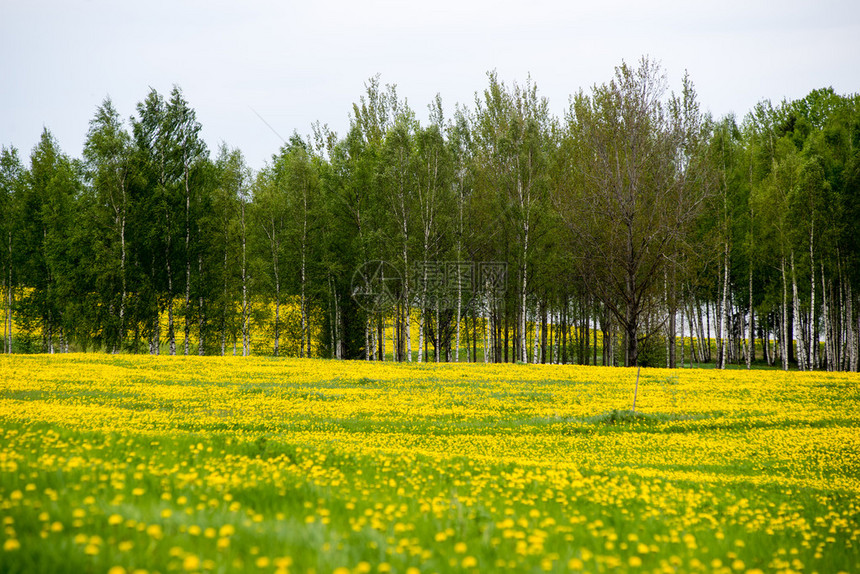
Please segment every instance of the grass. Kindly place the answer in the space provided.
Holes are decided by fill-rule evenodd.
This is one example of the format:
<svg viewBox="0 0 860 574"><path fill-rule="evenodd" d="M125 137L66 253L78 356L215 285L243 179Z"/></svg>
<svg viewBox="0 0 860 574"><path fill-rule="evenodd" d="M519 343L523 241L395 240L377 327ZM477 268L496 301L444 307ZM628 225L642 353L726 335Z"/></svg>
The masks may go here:
<svg viewBox="0 0 860 574"><path fill-rule="evenodd" d="M0 357L0 572L337 572L679 572L860 571L860 377L855 374L642 369L635 413L631 411L635 369L525 365L402 365L293 359L73 356Z"/></svg>

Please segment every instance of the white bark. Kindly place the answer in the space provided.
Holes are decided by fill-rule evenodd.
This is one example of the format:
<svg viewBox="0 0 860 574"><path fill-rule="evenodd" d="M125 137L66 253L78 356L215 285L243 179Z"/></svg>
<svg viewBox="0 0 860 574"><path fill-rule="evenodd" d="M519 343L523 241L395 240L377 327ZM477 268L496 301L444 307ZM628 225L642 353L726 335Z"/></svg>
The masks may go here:
<svg viewBox="0 0 860 574"><path fill-rule="evenodd" d="M221 356L225 356L226 346L226 319L228 300L228 263L229 243L228 226L224 225L224 238L225 242L223 271L224 275L223 296L223 306L221 320Z"/></svg>
<svg viewBox="0 0 860 574"><path fill-rule="evenodd" d="M279 275L277 269L277 263L275 263L275 312L274 333L273 356L279 356L280 338L280 288Z"/></svg>
<svg viewBox="0 0 860 574"><path fill-rule="evenodd" d="M205 356L204 331L204 324L205 320L204 309L204 299L201 291L198 300L198 356ZM203 272L202 263L202 256L198 253L198 277L202 277Z"/></svg>
<svg viewBox="0 0 860 574"><path fill-rule="evenodd" d="M845 317L844 322L847 326L848 358L850 371L857 372L858 368L858 362L857 337L858 331L855 327L853 319L853 296L850 283L847 283L846 292L847 290L846 304L843 312ZM860 323L857 327L860 328Z"/></svg>
<svg viewBox="0 0 860 574"><path fill-rule="evenodd" d="M169 352L170 355L176 355L176 350L175 331L173 309L174 302L173 297L172 271L170 261L170 237L169 224L168 226L168 239L166 253L166 264L168 284L168 330Z"/></svg>
<svg viewBox="0 0 860 574"><path fill-rule="evenodd" d="M245 199L240 197L240 224L241 234L242 256L241 274L242 284L242 356L247 357L249 354L249 334L248 329L249 325L248 290L248 278L247 269L246 246L247 240L246 236L245 203Z"/></svg>
<svg viewBox="0 0 860 574"><path fill-rule="evenodd" d="M488 302L487 303L485 309L486 310L484 342L484 362L488 364L491 360L491 334L492 330L491 321L491 315Z"/></svg>
<svg viewBox="0 0 860 574"><path fill-rule="evenodd" d="M749 311L748 334L748 347L746 356L747 370L751 369L752 356L754 352L755 339L754 326L753 290L753 277L752 262L750 262L749 277Z"/></svg>
<svg viewBox="0 0 860 574"><path fill-rule="evenodd" d="M440 363L440 351L441 336L440 327L440 308L441 302L440 300L441 294L436 299L435 319L434 340L434 347L435 363Z"/></svg>
<svg viewBox="0 0 860 574"><path fill-rule="evenodd" d="M720 346L720 354L718 360L718 367L725 370L726 364L729 339L728 326L728 305L729 261L729 249L727 241L724 248L724 274L722 290L722 300L717 327L723 342Z"/></svg>
<svg viewBox="0 0 860 574"><path fill-rule="evenodd" d="M120 224L121 259L120 266L122 289L119 315L120 321L120 347L123 346L125 338L125 311L127 295L126 258L127 260L126 249L125 231L126 223L126 193L124 180L121 180L122 200L122 212Z"/></svg>
<svg viewBox="0 0 860 574"><path fill-rule="evenodd" d="M303 211L301 245L301 267L300 271L301 275L300 279L301 283L300 288L301 326L300 357L310 356L310 335L308 327L308 318L306 294L306 284L307 280L306 273L307 241L308 229L308 195L307 184L303 188ZM306 342L307 346L307 355L304 351Z"/></svg>
<svg viewBox="0 0 860 574"><path fill-rule="evenodd" d="M813 241L814 219L811 217L810 238L810 258L811 280L811 294L809 318L809 327L807 335L808 347L809 370L814 370L818 359L818 323L815 304L815 296L816 292Z"/></svg>
<svg viewBox="0 0 860 574"><path fill-rule="evenodd" d="M685 329L684 318L685 310L682 304L680 311L681 315L680 320L680 337L681 341L680 364L681 368L685 368Z"/></svg>
<svg viewBox="0 0 860 574"><path fill-rule="evenodd" d="M422 363L423 359L423 355L425 332L426 297L427 279L426 259L427 249L427 237L425 233L425 265L422 272L422 290L419 314L419 346L417 358L417 363Z"/></svg>
<svg viewBox="0 0 860 574"><path fill-rule="evenodd" d="M520 334L521 342L521 359L523 363L528 363L527 350L527 330L526 323L527 303L526 299L527 277L527 267L524 262L522 269L522 279L520 296L521 316ZM527 249L527 245L524 249L524 256Z"/></svg>
<svg viewBox="0 0 860 574"><path fill-rule="evenodd" d="M783 369L787 371L789 367L788 360L788 347L790 343L788 339L789 336L787 324L788 320L788 314L787 301L788 297L787 292L787 281L785 271L785 259L783 255L781 262L781 271L783 288L781 328L781 358Z"/></svg>
<svg viewBox="0 0 860 574"><path fill-rule="evenodd" d="M456 320L456 337L454 362L459 362L461 327L461 309L462 287L458 277L457 290L457 297Z"/></svg>
<svg viewBox="0 0 860 574"><path fill-rule="evenodd" d="M190 293L191 265L189 253L190 249L190 202L189 169L187 154L187 150L184 150L184 172L185 194L186 203L185 210L185 248L186 270L185 297L184 336L184 354L189 356L190 344Z"/></svg>
<svg viewBox="0 0 860 574"><path fill-rule="evenodd" d="M823 267L822 263L822 313L824 321L825 357L825 367L828 372L834 370L835 349L834 346L832 317L829 309L826 284Z"/></svg>
<svg viewBox="0 0 860 574"><path fill-rule="evenodd" d="M11 229L8 234L8 254L9 258L7 280L8 278L5 301L5 312L4 339L6 343L6 354L12 354L12 314L13 292L13 270L12 263L13 259L12 234Z"/></svg>
<svg viewBox="0 0 860 574"><path fill-rule="evenodd" d="M798 366L801 371L807 370L806 357L806 349L800 315L800 305L797 286L793 250L790 257L792 280L793 302L793 328L796 345L796 355Z"/></svg>

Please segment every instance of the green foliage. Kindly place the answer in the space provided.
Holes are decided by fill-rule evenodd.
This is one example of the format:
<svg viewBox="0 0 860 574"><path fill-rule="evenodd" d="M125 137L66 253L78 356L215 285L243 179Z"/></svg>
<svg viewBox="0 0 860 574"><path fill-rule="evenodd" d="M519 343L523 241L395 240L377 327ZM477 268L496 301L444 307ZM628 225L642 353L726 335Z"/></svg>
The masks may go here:
<svg viewBox="0 0 860 574"><path fill-rule="evenodd" d="M824 88L795 101L761 102L740 121L733 116L716 119L702 113L692 81L685 75L677 94L668 94L660 66L644 58L636 67L622 63L608 82L575 94L563 122L552 116L534 81L507 84L493 71L471 107L459 106L447 118L439 95L430 103L425 123L392 86L371 77L353 108L349 131L342 137L316 124L312 138L291 137L260 173L251 174L238 150L222 147L211 160L195 112L178 87L165 96L151 89L127 124L107 98L91 119L81 163L65 155L46 129L25 170L14 149L2 148L0 187L0 291L4 296L4 321L37 349L171 352L191 339L198 347L187 352L221 353L234 341L253 340L255 352L275 352L274 339L288 352L347 358L367 358L369 328L384 318L360 308L352 298L352 275L366 261L387 260L407 277L422 261L500 261L509 264L504 295L463 310L459 326L453 309L428 309L413 285L404 286L396 317L403 323L407 306L419 315L432 354L440 346L440 360L453 355L459 331L461 352L483 349L485 319L494 330L492 360L538 362L560 359L591 363L596 344L583 334L597 328L613 339L597 362L666 364L665 341L678 335L668 318L695 315L695 339L717 336L716 349L730 348L729 359L740 363L752 319L760 341L803 335L809 366L856 369L860 350L856 321L860 303L860 102ZM270 313L276 302L300 299L299 323ZM795 360L795 344L768 346L767 364L775 364L774 347ZM730 340L727 348L715 328L721 320ZM696 362L713 359L709 345L694 343L706 351ZM3 350L9 346L9 329L4 329Z"/></svg>

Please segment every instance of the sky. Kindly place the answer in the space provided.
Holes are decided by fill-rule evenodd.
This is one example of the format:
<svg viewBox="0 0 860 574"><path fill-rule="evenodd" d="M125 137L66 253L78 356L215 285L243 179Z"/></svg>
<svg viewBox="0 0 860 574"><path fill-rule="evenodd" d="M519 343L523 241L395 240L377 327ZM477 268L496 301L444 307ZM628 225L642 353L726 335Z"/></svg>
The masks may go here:
<svg viewBox="0 0 860 574"><path fill-rule="evenodd" d="M725 0L718 2L659 0L633 1L609 0L574 1L446 0L418 2L388 0L354 1L242 1L0 0L0 145L17 147L25 159L47 127L68 155L80 158L90 121L106 96L127 120L152 88L165 95L178 84L202 125L202 135L213 152L222 143L241 149L250 168L261 169L293 131L307 136L316 120L343 136L348 128L352 106L363 95L368 79L379 73L381 84L392 84L424 120L427 106L438 92L449 115L457 102L474 108L475 96L487 86L487 72L494 69L506 84L532 79L556 116L564 115L571 94L611 80L615 66L647 56L661 64L671 89L678 90L686 70L696 87L702 109L718 117L732 112L741 119L758 101L801 98L814 89L831 86L840 94L860 93L860 3L855 0Z"/></svg>

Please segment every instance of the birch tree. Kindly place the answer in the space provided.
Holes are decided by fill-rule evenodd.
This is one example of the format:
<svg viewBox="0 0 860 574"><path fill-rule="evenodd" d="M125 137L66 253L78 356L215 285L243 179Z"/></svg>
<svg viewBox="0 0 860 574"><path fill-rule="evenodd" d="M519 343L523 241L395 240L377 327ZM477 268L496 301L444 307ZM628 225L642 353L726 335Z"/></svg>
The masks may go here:
<svg viewBox="0 0 860 574"><path fill-rule="evenodd" d="M185 274L184 327L184 354L189 355L192 316L191 303L191 278L192 260L196 259L192 242L192 230L195 226L197 214L192 212L192 199L195 204L199 203L199 190L194 189L195 172L206 155L206 146L199 136L201 126L197 120L195 111L191 108L178 87L174 87L166 109L167 120L173 139L178 162L177 174L184 199L184 251ZM174 345L171 340L171 348L173 352ZM202 341L203 335L202 331L199 335Z"/></svg>
<svg viewBox="0 0 860 574"><path fill-rule="evenodd" d="M151 307L150 332L150 354L159 354L161 341L161 312L166 309L168 322L167 338L169 353L174 356L176 349L174 315L174 282L176 278L178 251L176 244L179 240L182 220L181 212L182 154L178 147L174 125L169 116L167 102L154 88L137 107L137 117L131 119L136 149L143 172L142 211L148 215L146 235L149 245L147 261L154 300Z"/></svg>
<svg viewBox="0 0 860 574"><path fill-rule="evenodd" d="M475 129L476 162L479 172L478 181L500 204L500 215L517 236L517 256L519 304L520 361L527 362L526 327L528 308L530 258L547 192L547 146L550 123L547 99L538 96L537 87L530 79L522 87L515 83L510 89L492 72L488 74L489 84L480 98L476 96Z"/></svg>
<svg viewBox="0 0 860 574"><path fill-rule="evenodd" d="M134 174L131 146L131 139L110 99L106 98L91 121L84 149L84 157L88 165L89 177L96 196L97 205L107 208L105 237L101 242L106 252L103 257L107 260L106 281L100 285L103 297L107 295L108 306L117 309L115 331L106 341L109 347L115 351L123 349L125 345L129 280L127 267L129 261L127 227L129 215L129 183ZM118 301L114 300L114 295L118 295Z"/></svg>
<svg viewBox="0 0 860 574"><path fill-rule="evenodd" d="M25 178L25 170L16 148L3 146L0 150L0 210L4 215L0 220L0 268L3 299L3 326L2 351L9 355L13 351L13 292L17 275L16 262L21 260L18 252L18 235L21 223L17 216L22 195Z"/></svg>

